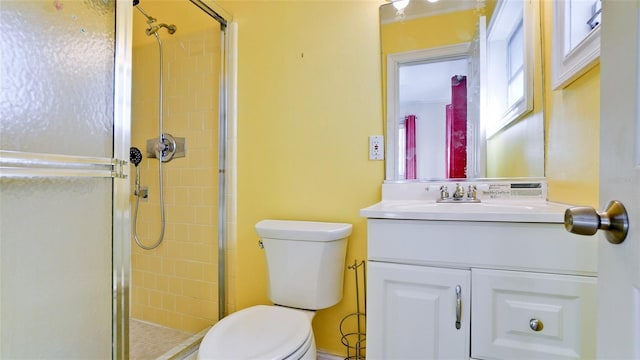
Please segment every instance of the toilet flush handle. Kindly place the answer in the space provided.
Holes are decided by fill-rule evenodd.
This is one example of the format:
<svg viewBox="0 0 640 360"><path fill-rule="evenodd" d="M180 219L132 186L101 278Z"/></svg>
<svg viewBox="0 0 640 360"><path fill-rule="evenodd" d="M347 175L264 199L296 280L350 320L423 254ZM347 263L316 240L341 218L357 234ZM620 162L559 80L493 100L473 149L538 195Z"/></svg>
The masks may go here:
<svg viewBox="0 0 640 360"><path fill-rule="evenodd" d="M264 249L264 245L262 241L260 239L258 242L258 246L260 249Z"/></svg>

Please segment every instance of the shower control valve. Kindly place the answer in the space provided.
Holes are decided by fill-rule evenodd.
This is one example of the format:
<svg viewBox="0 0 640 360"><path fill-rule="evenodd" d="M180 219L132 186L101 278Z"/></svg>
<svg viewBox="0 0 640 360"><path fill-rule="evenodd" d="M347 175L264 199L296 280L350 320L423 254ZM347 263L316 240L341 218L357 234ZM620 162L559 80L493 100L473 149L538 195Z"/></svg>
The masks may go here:
<svg viewBox="0 0 640 360"><path fill-rule="evenodd" d="M175 157L185 157L186 153L186 139L175 137L168 133L163 133L161 137L147 140L147 157L152 158L158 158L163 162L167 162L171 160Z"/></svg>
<svg viewBox="0 0 640 360"><path fill-rule="evenodd" d="M149 195L149 191L148 187L145 186L135 190L134 195L135 195L144 200L148 200Z"/></svg>

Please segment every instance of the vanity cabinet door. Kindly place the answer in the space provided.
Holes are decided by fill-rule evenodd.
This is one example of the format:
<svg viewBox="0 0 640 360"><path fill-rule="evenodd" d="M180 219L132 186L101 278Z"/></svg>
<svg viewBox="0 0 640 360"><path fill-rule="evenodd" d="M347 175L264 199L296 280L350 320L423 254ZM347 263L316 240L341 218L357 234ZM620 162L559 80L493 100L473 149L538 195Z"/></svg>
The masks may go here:
<svg viewBox="0 0 640 360"><path fill-rule="evenodd" d="M472 297L473 316L472 333L472 355L476 358L499 359L594 359L596 355L596 303L597 281L596 277L575 276L481 269L472 269L473 292Z"/></svg>
<svg viewBox="0 0 640 360"><path fill-rule="evenodd" d="M468 359L470 352L470 271L368 261L367 346L367 359ZM459 286L459 296L455 289Z"/></svg>

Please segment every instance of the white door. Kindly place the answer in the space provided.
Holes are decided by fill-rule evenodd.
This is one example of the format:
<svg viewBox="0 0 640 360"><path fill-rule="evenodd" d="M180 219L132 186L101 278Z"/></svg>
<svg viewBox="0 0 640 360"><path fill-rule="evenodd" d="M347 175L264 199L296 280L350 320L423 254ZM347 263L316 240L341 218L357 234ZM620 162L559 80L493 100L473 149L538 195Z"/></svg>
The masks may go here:
<svg viewBox="0 0 640 360"><path fill-rule="evenodd" d="M599 235L599 298L597 327L598 341L598 359L640 359L640 141L640 92L638 88L640 81L639 65L640 39L639 32L640 4L638 0L604 0L601 40L601 131L600 158L600 203L605 204L610 200L620 200L624 205L629 215L630 228L626 240L618 245L609 244L601 230Z"/></svg>

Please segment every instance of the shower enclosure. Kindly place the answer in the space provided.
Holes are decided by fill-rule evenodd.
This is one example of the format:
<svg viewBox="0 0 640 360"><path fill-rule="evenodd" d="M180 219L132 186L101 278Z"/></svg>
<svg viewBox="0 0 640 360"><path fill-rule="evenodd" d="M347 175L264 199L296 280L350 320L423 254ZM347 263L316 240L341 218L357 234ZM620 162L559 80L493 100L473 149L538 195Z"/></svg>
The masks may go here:
<svg viewBox="0 0 640 360"><path fill-rule="evenodd" d="M157 325L177 331L170 332L177 343L203 331L218 321L225 307L224 277L225 186L225 170L226 128L224 118L226 111L224 84L226 18L205 3L181 0L157 2L140 0L133 18L132 92L131 145L142 150L143 158L139 165L141 186L146 197L132 196L132 209L137 208L135 234L131 246L131 322ZM182 156L163 161L156 148L159 137L184 138ZM131 332L130 352L147 356L140 348L158 340L139 338L139 332ZM161 341L166 348L176 348L170 341ZM160 345L151 346L158 352Z"/></svg>
<svg viewBox="0 0 640 360"><path fill-rule="evenodd" d="M224 215L224 205L220 203L219 159L225 155L220 152L220 143L225 137L221 132L218 119L225 109L220 107L223 58L224 25L188 1L172 1L154 2L141 0L138 6L143 12L134 11L133 28L132 95L132 145L142 150L144 156L140 164L140 186L146 190L146 199L137 198L137 237L143 245L157 243L162 230L165 234L158 247L153 249L143 248L132 241L131 321L142 321L178 330L183 334L196 334L218 321L221 304L219 290L225 284L219 280L219 259L225 254L219 250L218 236L221 232L220 216ZM162 132L185 138L185 156L162 163L150 148L157 143L158 134ZM140 341L154 341L130 337L132 352ZM165 24L168 31L158 28ZM162 179L157 175L162 168ZM150 18L158 21L150 23Z"/></svg>
<svg viewBox="0 0 640 360"><path fill-rule="evenodd" d="M130 220L134 166L128 163L130 146L145 147L147 138L157 137L157 95L157 73L146 69L157 65L157 50L138 43L132 57L132 39L139 30L145 38L145 24L136 26L131 0L3 0L0 9L1 90L0 95L0 358L129 358L129 316L193 334L216 322L224 306L224 261L225 221L226 97L225 54L227 35L217 19L222 11L213 2L196 0L149 1L145 9L151 13L155 4L170 7L152 14L158 18L176 23L182 36L167 41L165 100L165 129L188 138L186 157L167 162L164 182L167 186L167 232L164 243L155 250L142 250L133 243ZM148 158L143 150L140 182L149 189L148 202L141 201L139 233L147 237L157 237L157 184L153 173L158 160ZM209 22L210 28L190 31L170 15L175 12L182 16L192 10L198 12L181 23ZM186 80L193 73L198 77Z"/></svg>

